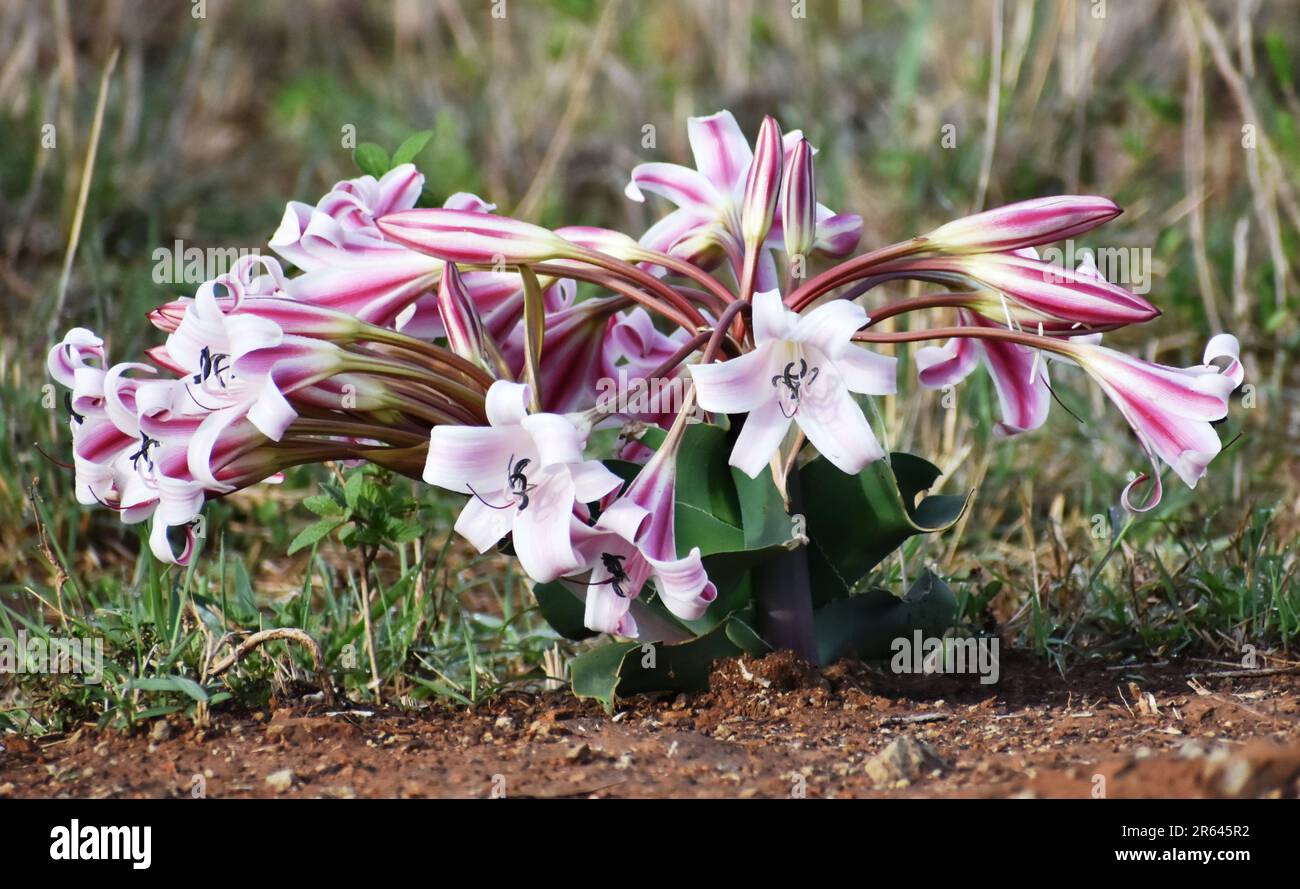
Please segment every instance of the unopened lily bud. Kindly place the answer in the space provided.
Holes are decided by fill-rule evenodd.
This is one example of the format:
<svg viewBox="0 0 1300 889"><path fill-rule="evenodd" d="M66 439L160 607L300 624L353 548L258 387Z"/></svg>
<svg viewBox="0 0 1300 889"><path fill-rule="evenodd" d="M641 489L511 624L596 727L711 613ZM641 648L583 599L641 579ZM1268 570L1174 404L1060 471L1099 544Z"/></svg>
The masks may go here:
<svg viewBox="0 0 1300 889"><path fill-rule="evenodd" d="M580 247L607 255L626 262L637 262L647 259L647 251L633 238L621 232L593 226L579 226L575 225L556 229L555 234Z"/></svg>
<svg viewBox="0 0 1300 889"><path fill-rule="evenodd" d="M486 334L481 318L459 271L454 263L448 262L445 267L438 291L437 304L450 349L457 355L482 367L489 369L486 353Z"/></svg>
<svg viewBox="0 0 1300 889"><path fill-rule="evenodd" d="M806 139L800 139L792 150L781 187L782 222L785 247L789 256L806 256L814 248L816 237L817 207L813 163L813 149Z"/></svg>
<svg viewBox="0 0 1300 889"><path fill-rule="evenodd" d="M783 162L782 135L778 124L772 117L766 116L757 137L754 154L746 179L741 214L741 233L746 246L756 246L765 239L771 227L780 193Z"/></svg>
<svg viewBox="0 0 1300 889"><path fill-rule="evenodd" d="M990 253L979 255L940 257L915 261L913 268L955 273L973 280L994 291L999 291L1028 309L1062 321L1093 325L1141 323L1158 316L1160 311L1141 296L1097 276L1072 270L1040 260L1008 253Z"/></svg>
<svg viewBox="0 0 1300 889"><path fill-rule="evenodd" d="M1085 232L1114 218L1122 212L1121 208L1108 198L1097 196L1064 195L1030 200L1011 204L949 222L926 235L925 239L933 248L952 253L977 253L1010 251L1058 241Z"/></svg>
<svg viewBox="0 0 1300 889"><path fill-rule="evenodd" d="M414 209L383 216L375 222L386 238L422 253L451 262L481 265L535 263L551 259L573 257L578 252L574 246L545 228L506 217L464 210L440 209Z"/></svg>

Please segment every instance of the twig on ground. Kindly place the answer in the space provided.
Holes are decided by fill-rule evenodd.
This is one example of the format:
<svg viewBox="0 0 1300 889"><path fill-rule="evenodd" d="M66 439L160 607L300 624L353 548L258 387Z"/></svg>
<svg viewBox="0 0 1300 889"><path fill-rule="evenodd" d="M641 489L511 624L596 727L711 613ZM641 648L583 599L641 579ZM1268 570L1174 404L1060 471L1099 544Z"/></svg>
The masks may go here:
<svg viewBox="0 0 1300 889"><path fill-rule="evenodd" d="M324 669L323 656L319 645L308 633L296 628L284 627L264 630L252 634L237 646L233 652L214 665L209 674L212 678L219 676L237 664L260 646L270 641L283 640L296 642L306 648L311 656L313 667L326 704L334 705L336 700L333 688Z"/></svg>

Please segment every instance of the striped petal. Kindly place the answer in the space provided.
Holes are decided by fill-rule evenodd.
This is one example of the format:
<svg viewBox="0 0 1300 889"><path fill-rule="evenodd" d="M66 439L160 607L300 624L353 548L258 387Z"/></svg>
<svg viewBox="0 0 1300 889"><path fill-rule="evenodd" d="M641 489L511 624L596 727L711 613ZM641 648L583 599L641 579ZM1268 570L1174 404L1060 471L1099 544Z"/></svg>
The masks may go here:
<svg viewBox="0 0 1300 889"><path fill-rule="evenodd" d="M729 111L723 110L708 116L688 118L688 136L697 169L720 194L730 199L739 199L753 156L750 146L734 117Z"/></svg>

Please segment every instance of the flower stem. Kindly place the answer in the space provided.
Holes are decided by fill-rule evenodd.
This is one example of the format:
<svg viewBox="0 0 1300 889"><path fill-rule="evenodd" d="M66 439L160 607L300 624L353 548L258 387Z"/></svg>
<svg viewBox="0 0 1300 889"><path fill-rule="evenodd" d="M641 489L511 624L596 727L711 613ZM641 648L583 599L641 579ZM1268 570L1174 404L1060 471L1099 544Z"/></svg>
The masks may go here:
<svg viewBox="0 0 1300 889"><path fill-rule="evenodd" d="M756 620L758 634L775 649L789 649L816 665L819 659L815 636L810 577L806 546L799 546L791 550L784 550L764 565L764 569L754 573ZM797 514L803 509L799 473L791 472L787 484L791 514Z"/></svg>
<svg viewBox="0 0 1300 889"><path fill-rule="evenodd" d="M697 309L680 294L647 275L656 285L655 294L666 288L673 298L669 303L607 270L587 268L579 265L559 265L543 263L531 266L538 276L564 277L596 284L624 295L644 307L668 319L684 329L693 332L707 323Z"/></svg>
<svg viewBox="0 0 1300 889"><path fill-rule="evenodd" d="M918 237L869 252L839 264L811 279L794 291L786 296L786 304L796 311L800 311L818 297L838 286L861 277L879 266L892 260L924 250L926 242Z"/></svg>
<svg viewBox="0 0 1300 889"><path fill-rule="evenodd" d="M758 245L747 245L742 261L742 266L739 284L739 300L747 302L752 300L754 281L758 259Z"/></svg>
<svg viewBox="0 0 1300 889"><path fill-rule="evenodd" d="M702 357L701 364L711 363L717 356L725 339L727 329L733 320L738 320L741 314L748 311L752 311L752 305L747 301L739 300L729 305L714 327Z"/></svg>
<svg viewBox="0 0 1300 889"><path fill-rule="evenodd" d="M904 299L868 310L869 320L868 327L888 318L909 312L932 308L947 307L960 308L970 304L972 294L956 292L930 295Z"/></svg>
<svg viewBox="0 0 1300 889"><path fill-rule="evenodd" d="M665 253L651 250L644 250L646 261L665 267L676 273L697 283L723 303L727 304L737 299L719 280L701 269L686 261Z"/></svg>
<svg viewBox="0 0 1300 889"><path fill-rule="evenodd" d="M685 314L696 326L705 324L704 318L693 305L664 282L634 265L596 251L582 250L581 255L582 260L605 270L623 279L638 284L648 292L656 294Z"/></svg>
<svg viewBox="0 0 1300 889"><path fill-rule="evenodd" d="M911 342L964 337L1005 341L1073 357L1076 351L1069 342L1058 337L1044 336L1001 328L963 326L888 333L877 333L865 330L854 333L853 338L857 342L887 343ZM1092 332L1090 328L1080 333Z"/></svg>

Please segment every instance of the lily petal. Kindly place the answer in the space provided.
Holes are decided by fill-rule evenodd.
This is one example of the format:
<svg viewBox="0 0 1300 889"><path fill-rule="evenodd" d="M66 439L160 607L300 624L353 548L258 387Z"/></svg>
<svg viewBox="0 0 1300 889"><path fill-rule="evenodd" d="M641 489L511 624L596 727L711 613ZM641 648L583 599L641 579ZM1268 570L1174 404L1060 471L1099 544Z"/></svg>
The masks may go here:
<svg viewBox="0 0 1300 889"><path fill-rule="evenodd" d="M884 452L862 411L842 383L834 380L835 371L828 368L808 390L801 400L795 419L809 441L823 457L847 474L856 475L872 462L884 456Z"/></svg>
<svg viewBox="0 0 1300 889"><path fill-rule="evenodd" d="M770 350L761 346L756 350L719 363L687 365L695 384L699 403L704 410L716 413L736 414L751 411L772 399Z"/></svg>
<svg viewBox="0 0 1300 889"><path fill-rule="evenodd" d="M937 389L955 385L963 380L971 373L978 363L980 355L977 344L972 338L958 337L950 340L942 347L930 346L919 348L914 355L920 383L927 388Z"/></svg>
<svg viewBox="0 0 1300 889"><path fill-rule="evenodd" d="M779 400L771 397L772 387L768 384L768 400L753 410L749 412L729 458L730 465L735 466L751 478L757 478L768 465L788 432L792 419L784 414Z"/></svg>
<svg viewBox="0 0 1300 889"><path fill-rule="evenodd" d="M572 572L581 564L573 549L571 535L572 513L575 496L575 486L568 471L554 473L538 483L538 487L532 492L529 507L515 511L513 526L513 541L516 554L524 571L537 582L549 582Z"/></svg>
<svg viewBox="0 0 1300 889"><path fill-rule="evenodd" d="M644 192L656 194L670 201L679 208L703 216L714 217L723 198L708 179L698 171L680 165L660 162L652 162L639 165L633 169L630 181L625 190L628 197L639 202L644 202Z"/></svg>
<svg viewBox="0 0 1300 889"><path fill-rule="evenodd" d="M734 117L729 111L724 110L710 116L688 118L688 136L697 168L721 195L734 199L739 199L746 174L752 162L753 154L748 142Z"/></svg>

